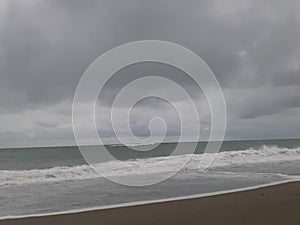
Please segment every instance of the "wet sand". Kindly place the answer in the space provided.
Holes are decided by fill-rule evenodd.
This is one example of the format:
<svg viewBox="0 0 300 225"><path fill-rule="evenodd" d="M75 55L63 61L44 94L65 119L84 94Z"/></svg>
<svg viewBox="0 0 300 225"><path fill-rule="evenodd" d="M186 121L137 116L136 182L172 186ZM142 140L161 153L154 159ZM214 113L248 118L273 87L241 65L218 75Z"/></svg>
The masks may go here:
<svg viewBox="0 0 300 225"><path fill-rule="evenodd" d="M98 210L60 215L46 216L5 220L0 221L0 225L29 225L40 224L47 225L60 224L67 225L88 224L121 225L125 224L132 225L199 225L228 225L270 225L300 225L300 182L292 182L283 184L251 190L213 196L207 197L184 200L179 200L161 203L154 203L143 205L109 209Z"/></svg>

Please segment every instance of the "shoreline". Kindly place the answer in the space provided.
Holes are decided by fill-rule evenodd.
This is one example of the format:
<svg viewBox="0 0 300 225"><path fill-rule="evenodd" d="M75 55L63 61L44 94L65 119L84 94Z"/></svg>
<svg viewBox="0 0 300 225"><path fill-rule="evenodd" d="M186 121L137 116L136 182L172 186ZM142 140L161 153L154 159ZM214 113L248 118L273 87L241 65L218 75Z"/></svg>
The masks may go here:
<svg viewBox="0 0 300 225"><path fill-rule="evenodd" d="M277 204L286 198L279 200L279 198L285 198L284 196L289 194L286 189L292 189L298 200L299 205L295 205L298 212L300 211L300 184L299 179L295 179L291 180L288 180L266 184L231 190L202 194L163 199L148 201L135 202L99 207L88 208L84 209L72 210L61 212L43 214L16 216L6 216L0 218L0 224L32 224L36 223L51 224L52 223L61 224L63 220L63 224L77 224L76 222L92 217L99 219L105 219L105 224L124 224L122 220L130 220L130 224L139 224L135 222L134 215L136 215L140 224L154 224L146 221L141 222L139 216L143 214L146 219L148 210L156 212L156 208L159 208L166 213L158 213L157 217L164 217L164 214L169 215L170 208L174 208L178 210L178 206L183 205L185 209L187 204L193 202L195 209L201 208L205 211L206 205L210 208L211 211L215 211L218 206L214 206L213 201L219 206L219 202L224 202L224 199L235 199L235 202L239 202L246 196L256 194L261 191L268 192L278 192L274 199L268 199L275 204L270 204L269 207L270 212L276 210L271 208L275 206L279 208L284 208L293 207L294 203L285 206ZM117 223L114 213L128 215ZM247 205L251 198L246 198L243 205ZM294 218L300 223L300 213L298 218ZM227 203L223 206L229 205L229 209L231 203L227 201ZM187 224L198 224L191 221ZM138 213L133 211L144 211ZM223 209L228 210L228 206ZM256 210L248 208L251 211ZM205 216L207 214L203 214L201 217ZM167 219L164 223L168 223ZM190 208L193 212L193 207ZM186 214L187 218L190 215ZM264 194L260 197L266 196ZM290 198L289 201L293 201ZM216 212L217 215L220 212ZM288 223L291 221L285 221ZM174 216L176 217L176 212ZM155 224L160 224L159 222Z"/></svg>

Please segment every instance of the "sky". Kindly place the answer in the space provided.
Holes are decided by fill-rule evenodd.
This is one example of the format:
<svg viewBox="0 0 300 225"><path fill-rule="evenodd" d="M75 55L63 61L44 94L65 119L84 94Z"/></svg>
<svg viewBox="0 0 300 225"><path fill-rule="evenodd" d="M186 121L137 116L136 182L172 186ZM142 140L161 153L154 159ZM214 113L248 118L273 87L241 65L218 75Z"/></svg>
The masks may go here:
<svg viewBox="0 0 300 225"><path fill-rule="evenodd" d="M142 40L162 40L177 43L190 49L200 56L212 70L219 82L225 97L227 110L227 121L226 140L247 139L300 138L300 2L296 0L190 0L184 1L178 0L154 1L140 0L115 1L103 0L21 0L0 0L0 147L71 145L75 144L72 126L72 103L77 84L88 66L96 59L110 49L125 43ZM175 77L185 89L189 90L193 100L198 103L203 139L208 137L211 118L204 95L184 73L170 66L156 63L143 63L134 67L130 66L114 75L114 80L107 84L97 108L97 129L106 140L114 142L114 136L108 120L110 106L116 93L129 81L139 74L150 75L155 72ZM137 103L130 116L130 125L134 134L146 138L149 134L148 124L152 117L162 116L168 126L167 133L168 140L173 140L178 134L178 116L170 104L157 98L149 98ZM121 117L115 121L122 127L124 122L121 118L128 108L124 104L117 111ZM157 92L165 87L156 85ZM159 126L154 131L161 136ZM185 101L181 99L177 101L184 105ZM123 132L124 138L128 134Z"/></svg>

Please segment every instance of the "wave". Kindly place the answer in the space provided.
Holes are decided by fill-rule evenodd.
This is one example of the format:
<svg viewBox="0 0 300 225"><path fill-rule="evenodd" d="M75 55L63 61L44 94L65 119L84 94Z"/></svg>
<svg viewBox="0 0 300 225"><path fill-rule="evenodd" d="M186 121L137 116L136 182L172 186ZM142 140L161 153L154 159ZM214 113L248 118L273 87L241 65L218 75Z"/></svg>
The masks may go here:
<svg viewBox="0 0 300 225"><path fill-rule="evenodd" d="M106 162L94 165L101 174L107 177L112 176L123 176L162 173L172 172L178 170L178 165L182 165L182 162L190 161L184 166L184 170L192 170L201 168L200 161L206 158L204 156L210 153L206 153L199 155L183 155L140 159L125 161L114 161ZM20 170L0 170L0 185L5 185L26 184L46 182L54 182L72 180L78 180L91 179L101 177L90 165L81 165L80 166L68 167L56 167L48 169ZM250 149L239 151L230 151L217 153L215 159L210 168L260 163L265 163L283 161L300 160L300 148L289 149L287 148L281 148L274 146L264 146L259 149Z"/></svg>
<svg viewBox="0 0 300 225"><path fill-rule="evenodd" d="M122 147L126 146L131 147L148 146L160 144L158 143L150 143L146 144L142 143L129 143L127 144L111 144L107 146L116 147Z"/></svg>

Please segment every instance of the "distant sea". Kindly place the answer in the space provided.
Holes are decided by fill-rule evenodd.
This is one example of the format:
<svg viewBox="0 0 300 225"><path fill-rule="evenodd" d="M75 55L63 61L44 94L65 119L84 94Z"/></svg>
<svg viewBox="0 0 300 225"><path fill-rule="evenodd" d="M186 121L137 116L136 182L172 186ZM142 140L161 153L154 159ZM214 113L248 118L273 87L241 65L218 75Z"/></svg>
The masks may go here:
<svg viewBox="0 0 300 225"><path fill-rule="evenodd" d="M220 151L210 168L204 173L199 173L199 159L203 153L207 143L199 142L193 155L186 155L185 151L192 143L184 143L182 152L169 157L178 143L164 143L159 145L151 151L143 151L147 146L137 145L140 151L131 150L121 145L111 145L107 146L111 154L118 160L101 163L102 173L106 176L138 176L142 177L148 173L159 174L172 171L175 165L188 157L192 158L182 171L166 181L155 185L144 187L129 187L113 183L97 174L85 161L77 147L53 147L0 149L0 217L12 215L23 215L55 212L136 201L149 200L226 190L290 179L300 176L300 140L250 140L245 141L229 141L223 142ZM135 166L125 169L119 165L123 162L130 162ZM148 163L151 168L146 170L141 166ZM138 174L133 174L133 171L138 171ZM87 148L95 148L94 145Z"/></svg>

